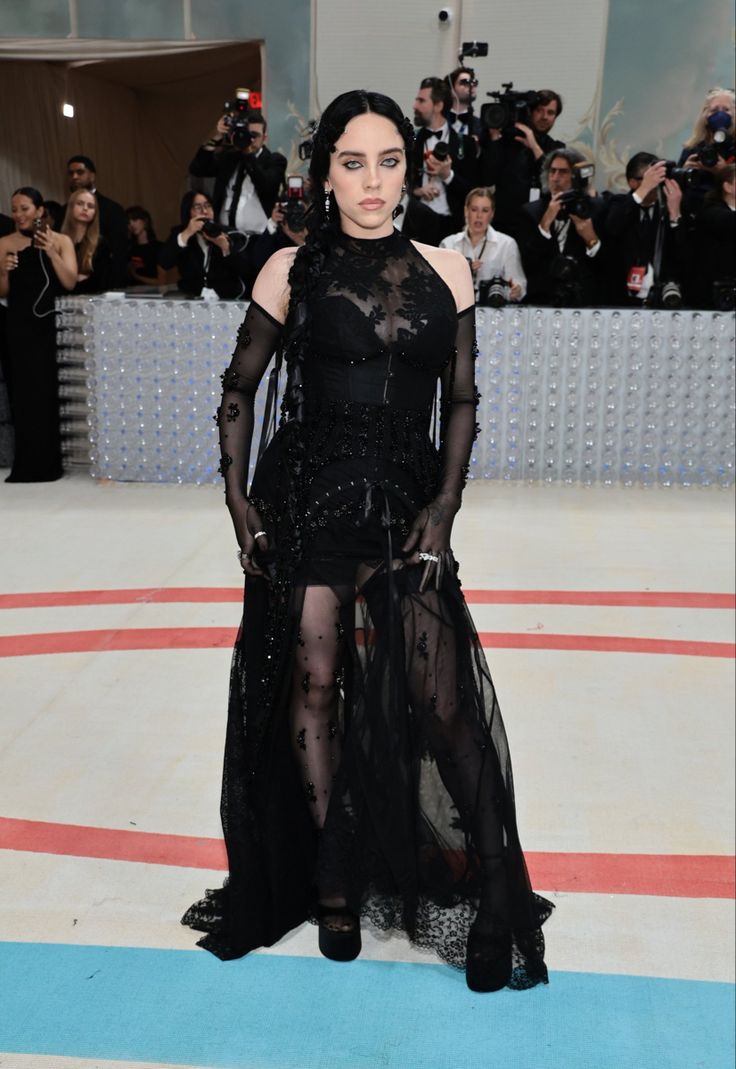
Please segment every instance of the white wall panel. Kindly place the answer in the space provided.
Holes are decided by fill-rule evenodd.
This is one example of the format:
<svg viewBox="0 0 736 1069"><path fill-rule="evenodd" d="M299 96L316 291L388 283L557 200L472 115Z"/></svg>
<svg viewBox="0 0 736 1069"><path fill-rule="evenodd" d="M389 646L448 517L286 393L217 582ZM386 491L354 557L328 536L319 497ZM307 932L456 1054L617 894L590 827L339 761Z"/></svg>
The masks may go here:
<svg viewBox="0 0 736 1069"><path fill-rule="evenodd" d="M602 67L609 0L591 0L584 6L573 0L515 0L511 3L494 0L457 0L452 4L454 20L442 26L436 17L443 4L437 0L373 0L369 5L349 0L315 0L316 30L316 99L322 109L336 94L350 88L363 87L383 91L396 98L409 116L419 79L432 74L444 75L455 66L460 41L480 40L489 42L489 58L473 61L480 79L478 104L487 99L484 94L511 79L517 89L548 87L561 92L566 108L556 130L565 141L576 136L595 103Z"/></svg>

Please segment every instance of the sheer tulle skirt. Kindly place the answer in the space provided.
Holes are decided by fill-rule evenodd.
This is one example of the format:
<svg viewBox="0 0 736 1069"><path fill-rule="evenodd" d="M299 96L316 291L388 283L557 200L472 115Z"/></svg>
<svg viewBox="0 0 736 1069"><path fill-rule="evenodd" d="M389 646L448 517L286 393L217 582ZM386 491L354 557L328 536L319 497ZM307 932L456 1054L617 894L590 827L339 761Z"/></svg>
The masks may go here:
<svg viewBox="0 0 736 1069"><path fill-rule="evenodd" d="M502 858L507 890L508 920L514 935L514 969L510 986L522 989L547 980L541 926L553 907L531 890L517 831L511 765L495 689L456 574L445 574L438 589L420 590L421 568L405 564L400 549L412 519L429 498L428 489L394 466L357 459L334 464L311 484L310 499L317 521L297 566L285 567L287 528L277 466L261 465L253 487L271 543L268 579L247 579L243 620L233 655L221 811L229 862L229 880L188 910L182 922L207 934L198 943L224 960L273 943L313 914L317 897L343 896L349 909L382 930L396 929L458 969L465 966L467 933L477 912L484 860Z"/></svg>

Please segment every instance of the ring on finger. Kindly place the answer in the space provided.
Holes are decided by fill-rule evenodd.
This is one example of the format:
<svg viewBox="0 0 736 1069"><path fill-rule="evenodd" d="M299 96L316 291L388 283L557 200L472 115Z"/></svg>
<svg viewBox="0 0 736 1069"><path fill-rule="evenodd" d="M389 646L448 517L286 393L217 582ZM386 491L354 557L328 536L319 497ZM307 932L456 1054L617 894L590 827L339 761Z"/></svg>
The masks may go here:
<svg viewBox="0 0 736 1069"><path fill-rule="evenodd" d="M420 561L431 562L437 563L439 560L439 556L430 552L419 552L418 556Z"/></svg>
<svg viewBox="0 0 736 1069"><path fill-rule="evenodd" d="M264 530L260 530L253 535L254 539L257 539L262 536L267 536L267 532Z"/></svg>

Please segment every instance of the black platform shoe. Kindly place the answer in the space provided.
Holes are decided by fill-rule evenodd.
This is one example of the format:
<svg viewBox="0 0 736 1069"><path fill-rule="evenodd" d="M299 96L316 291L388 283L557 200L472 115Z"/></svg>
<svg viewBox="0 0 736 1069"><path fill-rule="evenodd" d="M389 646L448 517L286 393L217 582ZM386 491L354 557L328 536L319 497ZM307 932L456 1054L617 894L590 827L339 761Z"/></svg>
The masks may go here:
<svg viewBox="0 0 736 1069"><path fill-rule="evenodd" d="M494 917L479 916L471 927L468 937L466 967L466 984L472 991L483 993L498 991L508 984L512 974L512 938L511 931L507 923Z"/></svg>
<svg viewBox="0 0 736 1069"><path fill-rule="evenodd" d="M322 955L331 960L345 962L352 961L360 954L362 946L359 917L344 907L336 906L329 906L318 903L315 909L319 927L318 945ZM330 926L330 922L334 924L349 924L343 930Z"/></svg>

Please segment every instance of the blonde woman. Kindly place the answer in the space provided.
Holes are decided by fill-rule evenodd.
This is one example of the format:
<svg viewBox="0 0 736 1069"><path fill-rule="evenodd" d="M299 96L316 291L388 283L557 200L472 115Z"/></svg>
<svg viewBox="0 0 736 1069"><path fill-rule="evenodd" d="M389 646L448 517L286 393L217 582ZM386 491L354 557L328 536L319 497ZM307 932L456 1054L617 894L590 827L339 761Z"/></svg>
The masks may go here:
<svg viewBox="0 0 736 1069"><path fill-rule="evenodd" d="M74 246L77 262L77 279L72 295L90 294L102 292L109 288L111 279L112 259L109 247L100 233L98 205L95 194L85 189L78 189L70 195L61 232L70 238Z"/></svg>
<svg viewBox="0 0 736 1069"><path fill-rule="evenodd" d="M449 236L440 243L440 247L458 251L465 257L471 268L477 301L480 282L497 277L503 278L508 284L507 301L520 302L526 294L527 284L517 243L512 237L495 230L491 224L495 214L495 197L488 187L478 187L470 191L465 200L464 213L466 226L463 231Z"/></svg>
<svg viewBox="0 0 736 1069"><path fill-rule="evenodd" d="M708 91L689 139L684 144L678 165L698 172L687 193L686 200L686 211L690 214L695 213L703 205L706 194L716 189L716 179L729 162L733 163L735 158L734 133L736 110L736 97L733 90L717 87Z"/></svg>

